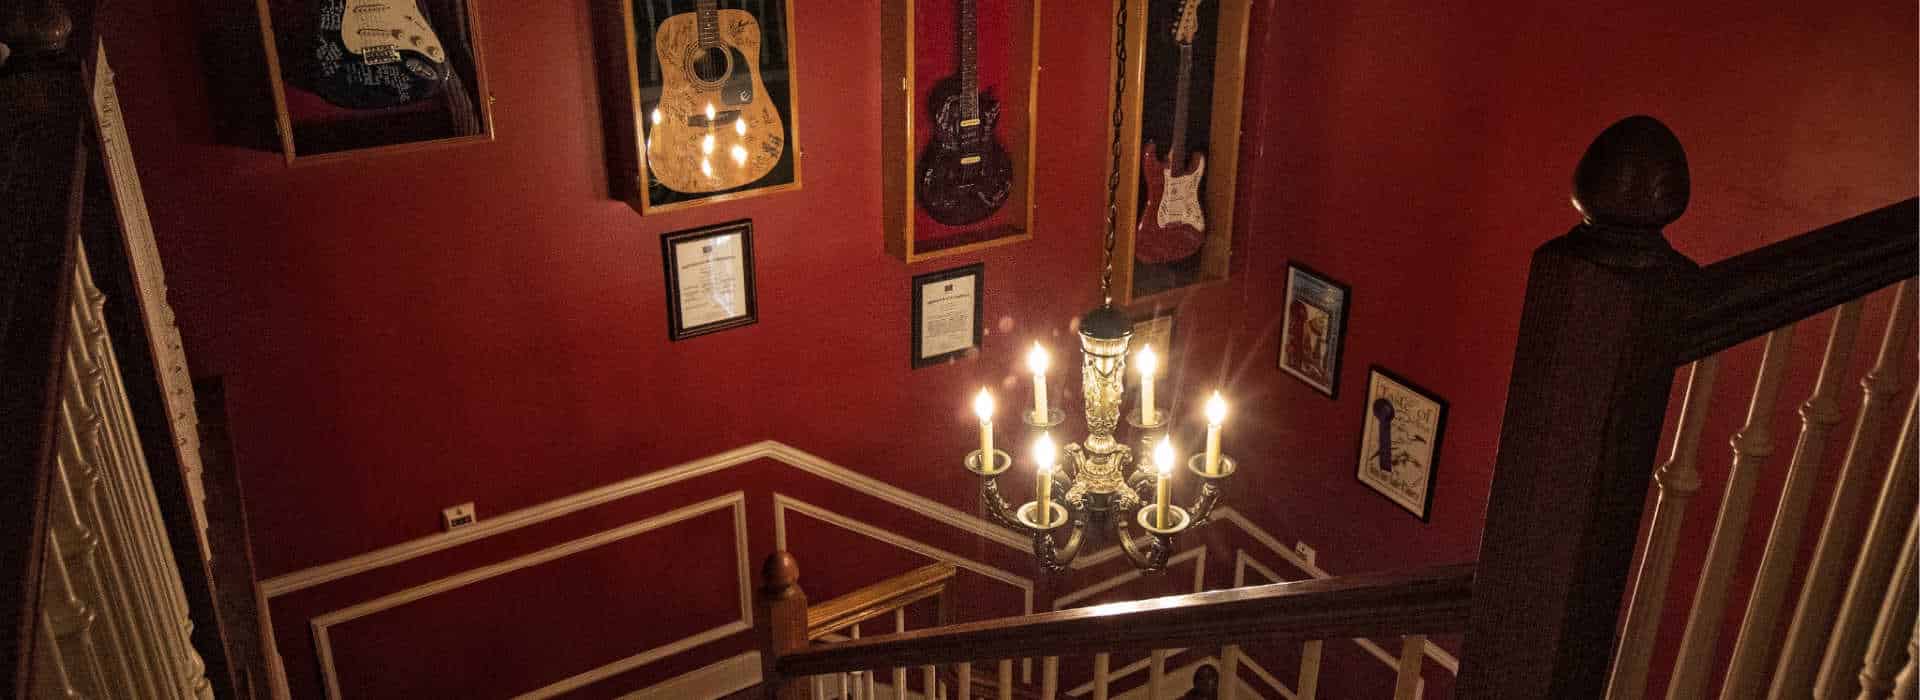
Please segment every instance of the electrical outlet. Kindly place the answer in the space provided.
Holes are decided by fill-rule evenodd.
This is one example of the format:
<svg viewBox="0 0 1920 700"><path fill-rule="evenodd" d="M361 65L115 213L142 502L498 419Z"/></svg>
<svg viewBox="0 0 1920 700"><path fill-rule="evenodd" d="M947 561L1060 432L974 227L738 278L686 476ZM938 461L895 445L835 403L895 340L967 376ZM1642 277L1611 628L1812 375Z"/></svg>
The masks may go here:
<svg viewBox="0 0 1920 700"><path fill-rule="evenodd" d="M471 525L477 521L477 514L474 503L469 502L447 508L442 510L443 528L448 531Z"/></svg>
<svg viewBox="0 0 1920 700"><path fill-rule="evenodd" d="M1295 552L1309 565L1315 565L1316 557L1316 553L1315 549L1302 541L1296 543Z"/></svg>

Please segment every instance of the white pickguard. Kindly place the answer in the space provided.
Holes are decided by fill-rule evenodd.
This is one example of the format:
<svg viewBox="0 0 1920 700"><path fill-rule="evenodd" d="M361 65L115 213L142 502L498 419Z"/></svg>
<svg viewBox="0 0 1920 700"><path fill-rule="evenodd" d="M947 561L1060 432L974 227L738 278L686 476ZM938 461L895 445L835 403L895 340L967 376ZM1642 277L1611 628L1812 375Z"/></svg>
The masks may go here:
<svg viewBox="0 0 1920 700"><path fill-rule="evenodd" d="M446 58L441 40L424 19L414 0L346 0L341 25L341 41L347 49L370 65L398 61L397 52L403 50L416 52L435 62L444 62Z"/></svg>
<svg viewBox="0 0 1920 700"><path fill-rule="evenodd" d="M1205 158L1197 158L1195 167L1190 174L1175 177L1171 166L1163 170L1165 184L1157 218L1157 225L1163 229L1180 224L1186 224L1198 231L1205 231L1205 215L1199 200L1200 185L1205 169Z"/></svg>

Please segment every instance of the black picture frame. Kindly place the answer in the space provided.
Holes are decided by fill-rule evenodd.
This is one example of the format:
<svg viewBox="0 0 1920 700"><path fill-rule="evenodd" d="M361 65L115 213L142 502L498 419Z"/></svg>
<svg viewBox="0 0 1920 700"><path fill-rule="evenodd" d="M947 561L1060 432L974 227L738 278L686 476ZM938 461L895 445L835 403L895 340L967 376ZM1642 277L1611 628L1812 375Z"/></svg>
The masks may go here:
<svg viewBox="0 0 1920 700"><path fill-rule="evenodd" d="M913 276L910 289L912 314L910 353L911 366L915 369L945 363L963 356L980 348L983 337L984 263L976 263L968 265ZM929 356L923 354L923 311L927 286L965 277L973 277L972 341L970 346Z"/></svg>
<svg viewBox="0 0 1920 700"><path fill-rule="evenodd" d="M1348 285L1301 263L1288 261L1277 361L1279 368L1330 399L1337 399L1348 327L1352 292ZM1318 333L1322 349L1316 352L1311 326L1316 311L1329 327Z"/></svg>
<svg viewBox="0 0 1920 700"><path fill-rule="evenodd" d="M1431 523L1433 496L1446 426L1448 402L1437 394L1378 365L1369 368L1367 393L1362 403L1362 425L1356 450L1355 479L1426 523ZM1384 456L1377 450L1369 451L1369 443L1378 444L1378 438L1369 439L1383 422L1391 426L1416 427L1408 437L1426 441L1427 447L1418 447L1414 439L1408 440L1409 448L1403 452L1389 451ZM1401 474L1401 455L1416 463L1424 450L1425 463L1419 467L1421 482L1417 496L1395 482ZM1374 404L1386 400L1389 410L1384 417ZM1431 420L1421 414L1422 409L1431 411ZM1431 407L1419 406L1414 400L1427 402ZM1388 468L1381 468L1383 457ZM1393 439L1390 432L1389 446Z"/></svg>
<svg viewBox="0 0 1920 700"><path fill-rule="evenodd" d="M1129 370L1122 379L1129 392L1139 385L1140 376L1134 363L1140 350L1152 343L1161 363L1157 377L1170 377L1175 369L1173 360L1178 356L1179 323L1176 307L1157 307L1149 312L1130 317L1132 334L1129 343ZM1158 333L1155 327L1164 324L1164 342L1153 343Z"/></svg>
<svg viewBox="0 0 1920 700"><path fill-rule="evenodd" d="M745 219L668 233L661 236L662 259L668 304L668 332L670 340L677 341L750 325L757 323L757 298L752 247L752 221ZM720 238L739 236L739 282L744 299L739 312L716 320L687 324L682 295L681 272L684 268L679 258L685 244Z"/></svg>

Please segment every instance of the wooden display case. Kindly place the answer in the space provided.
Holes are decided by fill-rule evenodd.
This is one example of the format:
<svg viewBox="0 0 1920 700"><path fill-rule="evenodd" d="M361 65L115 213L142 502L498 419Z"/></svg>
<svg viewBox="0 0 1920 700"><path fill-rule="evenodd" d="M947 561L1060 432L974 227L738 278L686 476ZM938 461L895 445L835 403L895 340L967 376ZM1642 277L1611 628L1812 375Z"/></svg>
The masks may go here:
<svg viewBox="0 0 1920 700"><path fill-rule="evenodd" d="M885 0L882 4L882 186L882 224L887 252L909 263L1026 240L1032 237L1035 90L1038 65L1039 0L978 3L973 0ZM980 126L964 125L973 117L965 110L948 110L947 131L940 130L939 110L935 94L957 93L965 103L965 68L971 63L980 100ZM1005 198L995 206L984 201L996 198L993 186L963 191L952 186L954 177L986 182L1005 179ZM941 149L944 135L963 133L976 140L952 149ZM973 24L973 61L967 61L967 33L962 29ZM1001 148L1004 152L1004 178L992 176Z"/></svg>
<svg viewBox="0 0 1920 700"><path fill-rule="evenodd" d="M1114 0L1116 13L1124 5L1128 15L1121 129L1120 186L1118 197L1115 297L1130 305L1193 286L1225 280L1229 271L1247 39L1252 0ZM1160 217L1155 182L1194 176L1182 172L1195 154L1203 160L1195 196L1187 200L1197 206L1205 223L1197 239L1170 240L1162 221L1182 216ZM1177 138L1185 149L1171 177L1147 172L1152 164L1166 165ZM1192 17L1189 63L1182 81L1181 25L1189 11ZM1188 100L1184 124L1175 125L1183 86ZM1143 221L1157 230L1142 230ZM1115 62L1112 72L1124 69Z"/></svg>

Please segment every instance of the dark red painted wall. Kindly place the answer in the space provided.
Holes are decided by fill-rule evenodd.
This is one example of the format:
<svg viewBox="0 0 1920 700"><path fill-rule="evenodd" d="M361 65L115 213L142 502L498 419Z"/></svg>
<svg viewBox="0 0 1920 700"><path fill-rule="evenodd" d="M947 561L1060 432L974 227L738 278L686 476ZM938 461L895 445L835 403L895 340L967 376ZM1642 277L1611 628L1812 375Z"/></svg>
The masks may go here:
<svg viewBox="0 0 1920 700"><path fill-rule="evenodd" d="M956 463L972 442L965 400L984 382L1009 402L1024 393L1016 358L1035 337L1067 351L1071 319L1094 300L1108 49L1106 3L1047 2L1043 20L1037 237L1026 243L910 268L883 254L878 227L878 2L798 2L803 190L643 219L608 197L588 3L481 3L499 137L496 143L290 169L274 154L219 145L205 68L255 71L193 41L203 2L160 0L114 8L107 34L194 371L225 376L260 574L271 577L434 533L440 507L474 500L484 518L757 440L775 438L960 508L972 506L973 481ZM1915 193L1915 10L1910 3L1605 2L1580 6L1363 0L1350 3L1260 2L1252 34L1234 280L1181 301L1182 366L1168 394L1185 399L1222 382L1237 403L1227 446L1247 463L1232 499L1270 531L1316 544L1326 569L1344 573L1474 557L1529 251L1576 221L1564 204L1571 166L1590 138L1614 119L1643 111L1667 120L1688 146L1694 169L1694 208L1670 232L1680 249L1706 262ZM1422 524L1353 480L1353 450L1368 364L1380 363L1443 394L1453 405L1431 524ZM659 233L744 216L755 220L761 322L756 326L675 344L665 340ZM1283 265L1293 257L1353 285L1355 296L1339 400L1330 401L1274 369ZM948 367L908 370L909 276L974 261L986 262L988 334L984 356Z"/></svg>

